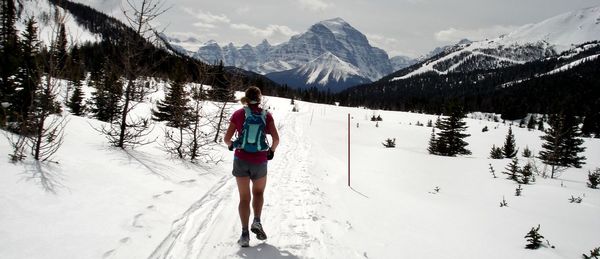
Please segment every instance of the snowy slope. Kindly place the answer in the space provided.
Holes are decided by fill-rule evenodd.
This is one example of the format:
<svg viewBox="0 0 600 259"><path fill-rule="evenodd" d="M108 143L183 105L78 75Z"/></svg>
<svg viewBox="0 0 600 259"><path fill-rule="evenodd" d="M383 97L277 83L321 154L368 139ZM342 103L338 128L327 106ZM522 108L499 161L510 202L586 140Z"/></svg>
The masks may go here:
<svg viewBox="0 0 600 259"><path fill-rule="evenodd" d="M531 24L523 26L508 34L499 38L498 43L507 45L514 44L523 44L535 42L545 42L554 47L559 52L567 50L578 44L584 43L589 41L600 40L600 6L595 6L562 14L548 19L536 24Z"/></svg>
<svg viewBox="0 0 600 259"><path fill-rule="evenodd" d="M22 12L17 24L17 29L20 31L24 31L26 22L28 18L32 17L36 20L38 28L38 34L40 41L47 45L57 37L59 27L57 22L54 18L55 8L60 11L60 15L64 15L64 22L67 36L70 44L76 43L79 44L85 42L96 42L101 40L101 36L97 34L92 33L86 29L80 26L75 22L75 18L67 11L60 7L57 7L46 0L22 0L23 7Z"/></svg>
<svg viewBox="0 0 600 259"><path fill-rule="evenodd" d="M353 65L343 61L330 52L327 52L303 66L286 71L267 74L266 76L276 82L283 84L287 84L295 88L305 88L316 87L323 90L327 89L333 92L338 92L355 85L370 82L369 80L360 76L359 69Z"/></svg>
<svg viewBox="0 0 600 259"><path fill-rule="evenodd" d="M525 25L508 34L494 39L462 44L445 50L441 56L422 62L418 67L403 75L392 78L391 81L405 79L417 75L429 72L440 74L471 71L479 69L491 69L505 67L550 57L586 42L600 40L600 6L598 6L570 12L556 16L535 24Z"/></svg>
<svg viewBox="0 0 600 259"><path fill-rule="evenodd" d="M587 171L600 167L600 139L585 139L587 163L580 169L569 168L556 179L548 179L537 175L535 184L523 186L523 197L514 196L516 184L500 173L510 160L488 160L490 146L502 144L509 125L479 119L478 114L466 120L471 136L466 139L474 155L463 157L442 157L429 155L426 150L431 128L414 125L437 119L432 115L331 106L296 101L299 112L291 112L290 99L268 97L264 104L271 109L283 141L270 165L262 220L269 239L258 242L252 235L250 248L239 248L236 241L240 233L235 182L231 174L232 153L221 146L217 151L225 161L217 165L195 165L168 158L161 149L160 140L138 149L122 151L108 147L104 138L90 127L102 125L99 121L72 116L67 128L66 142L57 155L58 164L39 165L30 160L20 164L10 164L6 156L10 149L5 138L0 138L0 169L0 258L179 258L437 258L518 258L539 259L578 258L598 245L600 190L586 188ZM541 149L541 132L513 127L517 145L522 150L527 146L536 153ZM526 250L524 235L539 223L542 235L556 248L543 247L538 250ZM347 185L347 115L351 114L351 189ZM158 84L158 92L136 108L137 115L148 116L153 102L163 97ZM387 138L397 138L397 148L386 149L380 143ZM160 123L149 138L162 137L164 127ZM383 119L377 128L368 118L379 114ZM55 182L54 192L45 192L42 183ZM571 195L584 198L581 204L569 203ZM498 178L493 178L489 170L489 163L495 168ZM498 206L504 196L509 206L502 208ZM518 156L522 165L528 159ZM490 131L480 132L485 125Z"/></svg>

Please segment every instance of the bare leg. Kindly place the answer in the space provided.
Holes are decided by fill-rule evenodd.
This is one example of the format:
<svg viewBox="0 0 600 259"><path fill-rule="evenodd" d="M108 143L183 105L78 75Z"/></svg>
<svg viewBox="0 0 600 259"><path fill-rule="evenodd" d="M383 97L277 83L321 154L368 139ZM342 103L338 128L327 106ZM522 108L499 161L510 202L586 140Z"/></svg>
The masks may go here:
<svg viewBox="0 0 600 259"><path fill-rule="evenodd" d="M250 202L251 198L250 187L250 177L236 177L236 180L238 188L240 201L239 202L238 209L241 222L243 229L248 229L249 220L250 212Z"/></svg>
<svg viewBox="0 0 600 259"><path fill-rule="evenodd" d="M264 192L266 185L267 180L267 176L254 180L251 181L253 182L252 189L252 204L254 213L254 217L256 217L260 218L264 201Z"/></svg>

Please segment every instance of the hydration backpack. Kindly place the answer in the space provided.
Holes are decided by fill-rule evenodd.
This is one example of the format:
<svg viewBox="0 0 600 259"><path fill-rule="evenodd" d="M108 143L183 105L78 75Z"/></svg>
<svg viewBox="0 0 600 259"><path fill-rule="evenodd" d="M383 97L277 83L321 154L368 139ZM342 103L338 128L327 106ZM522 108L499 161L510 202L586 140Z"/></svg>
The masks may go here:
<svg viewBox="0 0 600 259"><path fill-rule="evenodd" d="M266 118L267 112L264 110L260 113L257 114L253 113L249 107L244 107L245 115L245 119L240 137L234 142L234 146L247 152L256 152L265 151L269 149L269 147L266 141Z"/></svg>

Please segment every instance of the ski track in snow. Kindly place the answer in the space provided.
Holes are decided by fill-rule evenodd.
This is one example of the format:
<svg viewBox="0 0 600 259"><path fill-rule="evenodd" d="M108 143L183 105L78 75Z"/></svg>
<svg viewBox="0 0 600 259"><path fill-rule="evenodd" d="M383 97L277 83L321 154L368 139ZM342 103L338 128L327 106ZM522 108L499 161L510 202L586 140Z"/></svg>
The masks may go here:
<svg viewBox="0 0 600 259"><path fill-rule="evenodd" d="M282 122L280 132L282 143L274 159L269 165L269 172L262 217L263 226L269 238L265 241L258 241L251 232L250 248L240 248L237 243L241 229L237 210L238 200L235 180L229 173L223 177L184 213L174 222L170 232L148 258L152 259L175 258L179 259L190 258L307 258L320 258L327 253L326 244L334 241L322 238L332 236L321 229L321 221L326 219L319 213L319 206L323 206L324 194L311 180L309 159L310 141L305 141L304 128L308 125L309 113L288 113Z"/></svg>

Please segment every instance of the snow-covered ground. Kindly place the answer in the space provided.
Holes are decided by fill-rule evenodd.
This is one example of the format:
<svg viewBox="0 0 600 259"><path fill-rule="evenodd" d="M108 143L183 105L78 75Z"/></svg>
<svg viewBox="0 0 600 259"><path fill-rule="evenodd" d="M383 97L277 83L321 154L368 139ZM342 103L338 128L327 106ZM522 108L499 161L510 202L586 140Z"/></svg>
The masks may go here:
<svg viewBox="0 0 600 259"><path fill-rule="evenodd" d="M250 248L241 248L235 243L241 231L237 210L237 191L231 169L232 154L223 147L224 162L217 165L197 165L168 158L156 143L133 150L124 151L109 147L91 125L99 125L98 121L70 115L65 143L56 156L57 164L38 165L30 160L16 165L8 162L9 145L4 138L0 139L0 238L0 258L317 258L577 258L600 244L600 192L586 187L587 171L600 166L600 139L585 140L587 162L582 169L568 169L556 179L547 179L537 176L535 184L523 186L523 196L514 196L516 184L500 173L510 161L487 159L492 145L502 145L509 125L466 118L471 136L467 140L473 156L443 157L429 155L426 150L432 128L414 125L434 120L437 116L387 111L376 111L383 119L378 128L369 119L375 113L371 110L298 102L299 112L293 112L289 99L267 97L281 136L281 145L270 164L262 221L269 238L266 242L251 238ZM513 127L517 145L522 151L526 145L537 154L541 147L540 132ZM540 223L540 233L556 248L544 247L537 250L525 250L525 233ZM347 113L351 115L351 187L347 186ZM396 138L397 148L385 149L381 143L388 138ZM571 195L584 198L581 204L568 202ZM488 169L491 163L499 177L494 179ZM509 207L499 207L504 196ZM161 136L160 126L154 135ZM485 125L490 131L480 132ZM148 105L137 108L149 110Z"/></svg>

